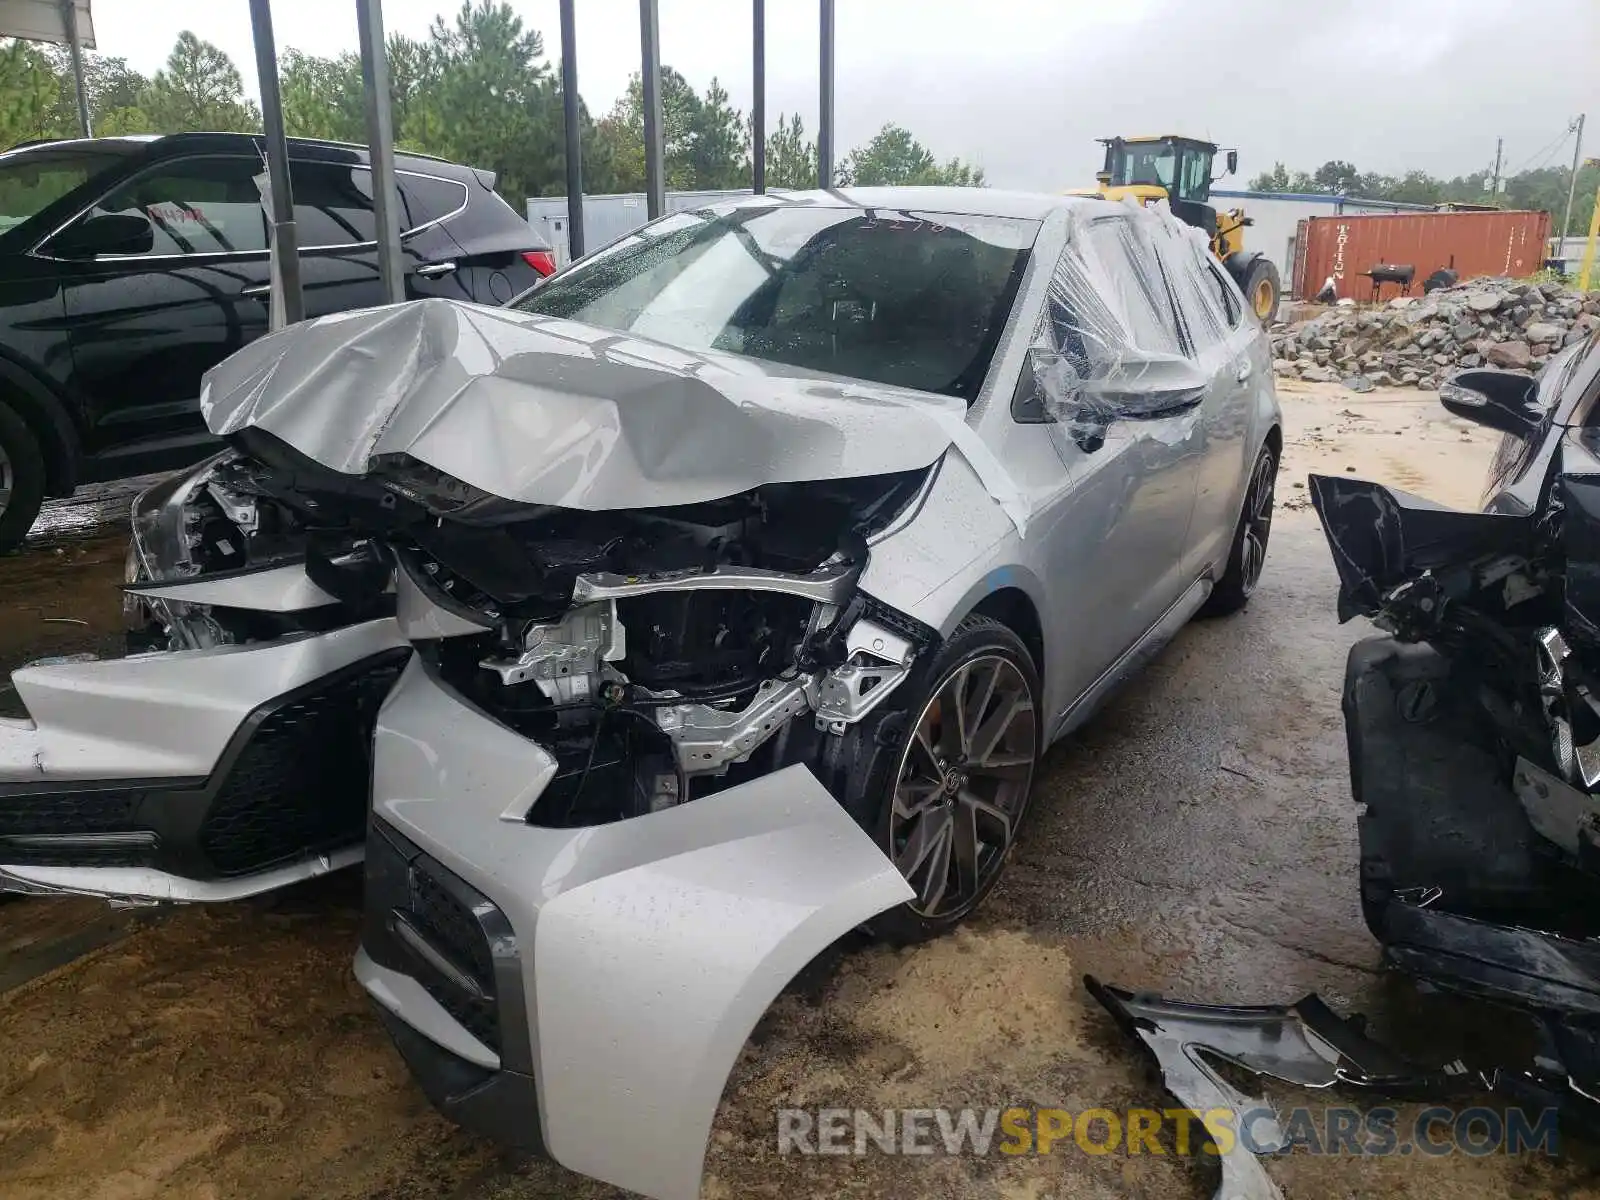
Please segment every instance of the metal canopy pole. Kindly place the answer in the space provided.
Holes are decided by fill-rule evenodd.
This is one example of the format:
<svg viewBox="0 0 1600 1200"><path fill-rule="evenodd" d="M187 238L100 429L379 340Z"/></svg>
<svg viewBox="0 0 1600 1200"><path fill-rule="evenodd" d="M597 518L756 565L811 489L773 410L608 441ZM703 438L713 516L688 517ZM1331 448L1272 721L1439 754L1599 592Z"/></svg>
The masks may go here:
<svg viewBox="0 0 1600 1200"><path fill-rule="evenodd" d="M366 117L381 287L387 303L401 303L406 299L404 266L401 252L391 104L391 92L380 0L356 0L359 44L364 85Z"/></svg>
<svg viewBox="0 0 1600 1200"><path fill-rule="evenodd" d="M300 321L304 315L293 199L281 105L274 37L269 0L249 0L267 155L267 169L272 211L272 248L277 260L283 295L282 314L284 325Z"/></svg>
<svg viewBox="0 0 1600 1200"><path fill-rule="evenodd" d="M585 253L581 151L581 118L575 40L575 0L560 0L561 69L564 123L566 193L567 197L569 258L578 259Z"/></svg>
<svg viewBox="0 0 1600 1200"><path fill-rule="evenodd" d="M820 63L819 132L817 145L819 186L826 189L833 187L834 165L834 141L835 7L834 0L820 0Z"/></svg>
<svg viewBox="0 0 1600 1200"><path fill-rule="evenodd" d="M765 67L764 44L765 7L764 0L752 0L753 44L752 160L753 168L753 190L757 195L766 192L766 160Z"/></svg>
<svg viewBox="0 0 1600 1200"><path fill-rule="evenodd" d="M74 81L80 128L83 137L87 138L92 136L76 0L61 0L61 10L69 48Z"/></svg>
<svg viewBox="0 0 1600 1200"><path fill-rule="evenodd" d="M660 86L660 69L658 7L657 0L640 0L641 49L642 53L641 71L643 100L645 179L648 218L653 219L663 214L665 204L664 156Z"/></svg>

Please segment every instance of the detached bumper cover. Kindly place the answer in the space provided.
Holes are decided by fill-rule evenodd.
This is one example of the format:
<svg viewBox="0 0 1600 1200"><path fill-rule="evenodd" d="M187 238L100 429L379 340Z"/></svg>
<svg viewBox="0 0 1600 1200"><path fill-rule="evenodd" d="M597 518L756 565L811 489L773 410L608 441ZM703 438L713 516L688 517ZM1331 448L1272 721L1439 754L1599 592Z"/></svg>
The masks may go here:
<svg viewBox="0 0 1600 1200"><path fill-rule="evenodd" d="M359 861L367 788L370 728L379 702L410 653L392 619L260 646L149 655L115 661L27 668L12 677L33 719L0 722L0 889L44 892L67 891L137 901L234 899Z"/></svg>
<svg viewBox="0 0 1600 1200"><path fill-rule="evenodd" d="M566 829L530 827L521 818L550 769L545 751L464 703L413 660L383 706L375 738L373 823L368 871L368 910L357 974L397 1032L396 1041L435 1102L449 1115L501 1141L545 1153L571 1169L665 1200L698 1197L706 1138L729 1071L756 1021L796 971L839 936L913 894L896 869L804 767L793 767L670 810L604 826Z"/></svg>

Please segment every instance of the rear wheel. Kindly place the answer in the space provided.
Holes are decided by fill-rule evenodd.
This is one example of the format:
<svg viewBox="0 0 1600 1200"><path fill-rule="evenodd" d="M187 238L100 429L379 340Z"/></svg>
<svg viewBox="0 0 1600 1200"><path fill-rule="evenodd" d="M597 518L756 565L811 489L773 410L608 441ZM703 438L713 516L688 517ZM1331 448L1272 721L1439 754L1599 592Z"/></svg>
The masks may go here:
<svg viewBox="0 0 1600 1200"><path fill-rule="evenodd" d="M0 401L0 553L8 552L21 544L39 514L44 498L45 478L42 452L36 438L26 423L10 406Z"/></svg>
<svg viewBox="0 0 1600 1200"><path fill-rule="evenodd" d="M1272 520L1278 455L1269 443L1261 448L1247 488L1245 500L1225 571L1215 586L1202 611L1204 615L1217 616L1232 614L1245 607L1259 582L1266 555Z"/></svg>
<svg viewBox="0 0 1600 1200"><path fill-rule="evenodd" d="M1241 285L1242 290L1252 309L1263 324L1271 323L1277 317L1281 295L1281 281L1275 264L1265 257L1257 257L1252 262Z"/></svg>

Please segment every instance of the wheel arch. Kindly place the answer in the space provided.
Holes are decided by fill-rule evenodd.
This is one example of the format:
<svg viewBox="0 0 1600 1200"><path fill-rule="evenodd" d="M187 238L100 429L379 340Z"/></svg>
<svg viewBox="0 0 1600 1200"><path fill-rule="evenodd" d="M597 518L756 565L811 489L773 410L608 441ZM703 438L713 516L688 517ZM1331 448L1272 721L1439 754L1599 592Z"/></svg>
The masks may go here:
<svg viewBox="0 0 1600 1200"><path fill-rule="evenodd" d="M1002 623L1020 638L1029 651L1041 681L1045 678L1045 645L1042 623L1037 605L1027 592L1017 586L1003 586L983 597L967 614L987 616Z"/></svg>
<svg viewBox="0 0 1600 1200"><path fill-rule="evenodd" d="M0 400L12 406L38 440L46 469L46 495L54 496L69 495L77 483L81 456L81 440L68 408L61 398L31 370L6 354L0 353Z"/></svg>
<svg viewBox="0 0 1600 1200"><path fill-rule="evenodd" d="M1283 437L1281 424L1275 422L1269 426L1263 441L1264 445L1271 448L1276 456L1281 460L1283 449Z"/></svg>

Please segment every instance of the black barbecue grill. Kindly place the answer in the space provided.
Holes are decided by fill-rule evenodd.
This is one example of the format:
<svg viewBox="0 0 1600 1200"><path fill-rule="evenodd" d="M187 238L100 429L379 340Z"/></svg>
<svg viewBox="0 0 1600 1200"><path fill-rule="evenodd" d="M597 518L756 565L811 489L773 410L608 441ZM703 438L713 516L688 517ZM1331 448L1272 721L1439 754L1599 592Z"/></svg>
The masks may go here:
<svg viewBox="0 0 1600 1200"><path fill-rule="evenodd" d="M1379 263L1361 274L1369 278L1372 284L1372 302L1380 301L1382 286L1387 283L1393 283L1399 286L1401 295L1408 294L1414 279L1416 268L1412 265L1383 264Z"/></svg>

